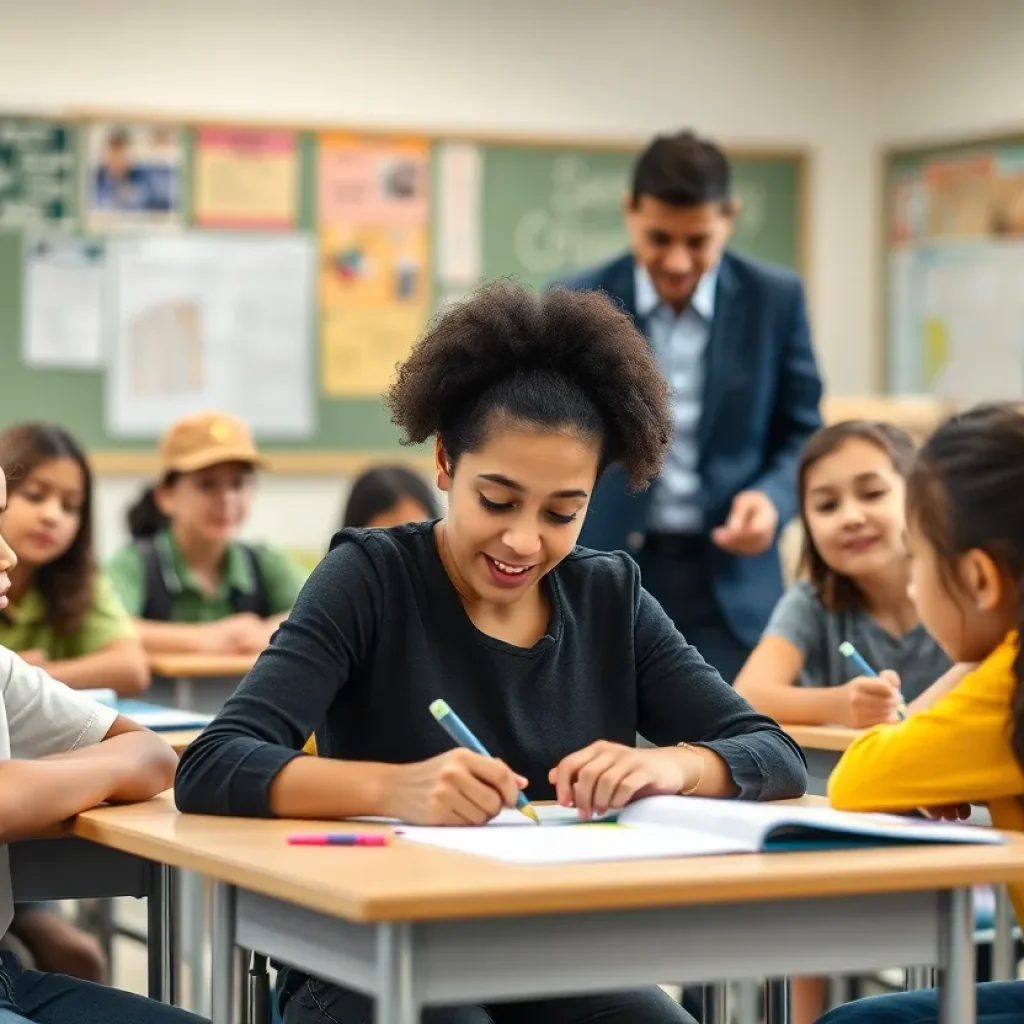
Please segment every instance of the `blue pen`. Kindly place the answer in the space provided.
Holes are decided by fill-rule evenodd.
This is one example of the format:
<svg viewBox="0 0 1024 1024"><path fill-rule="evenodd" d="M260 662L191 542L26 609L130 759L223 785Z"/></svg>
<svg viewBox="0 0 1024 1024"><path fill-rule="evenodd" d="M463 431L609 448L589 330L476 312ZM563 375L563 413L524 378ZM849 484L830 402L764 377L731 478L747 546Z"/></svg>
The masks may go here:
<svg viewBox="0 0 1024 1024"><path fill-rule="evenodd" d="M878 673L869 665L863 657L849 641L844 641L839 646L839 652L853 663L860 674L867 677L878 677ZM900 719L905 719L907 714L906 705L902 698L897 708L897 713Z"/></svg>
<svg viewBox="0 0 1024 1024"><path fill-rule="evenodd" d="M439 724L458 745L486 757L491 756L481 743L443 699L437 699L430 704L430 711ZM525 815L539 824L539 819L524 792L520 791L517 800L517 808Z"/></svg>

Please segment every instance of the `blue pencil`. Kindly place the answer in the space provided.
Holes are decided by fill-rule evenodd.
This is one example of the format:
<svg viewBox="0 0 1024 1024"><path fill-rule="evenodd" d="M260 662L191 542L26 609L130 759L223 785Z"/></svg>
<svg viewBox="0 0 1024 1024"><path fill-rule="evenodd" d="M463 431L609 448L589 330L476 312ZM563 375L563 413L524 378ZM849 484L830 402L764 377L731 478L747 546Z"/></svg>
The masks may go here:
<svg viewBox="0 0 1024 1024"><path fill-rule="evenodd" d="M443 699L437 699L430 704L430 711L439 724L458 745L486 757L492 757L481 743ZM525 815L539 824L539 819L524 792L520 791L517 800L517 808Z"/></svg>
<svg viewBox="0 0 1024 1024"><path fill-rule="evenodd" d="M871 667L850 641L844 641L839 646L839 652L853 663L859 673L864 676L877 678L879 674ZM901 699L896 712L901 719L905 719L907 714L906 703Z"/></svg>

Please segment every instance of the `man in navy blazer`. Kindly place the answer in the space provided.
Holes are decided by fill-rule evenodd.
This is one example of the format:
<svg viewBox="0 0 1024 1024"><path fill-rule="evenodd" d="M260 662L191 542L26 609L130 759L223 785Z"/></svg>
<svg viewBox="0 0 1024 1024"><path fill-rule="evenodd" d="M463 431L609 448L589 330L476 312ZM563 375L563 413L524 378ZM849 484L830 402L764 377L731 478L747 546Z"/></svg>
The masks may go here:
<svg viewBox="0 0 1024 1024"><path fill-rule="evenodd" d="M739 207L731 193L731 171L725 155L712 143L687 132L655 139L638 159L625 213L633 251L562 283L573 289L604 291L630 315L654 347L674 394L676 437L660 479L643 495L628 494L623 474L613 467L604 475L593 496L579 543L601 550L628 549L640 564L645 587L657 598L683 634L731 683L757 641L783 588L777 541L782 527L796 514L795 471L803 443L821 424L819 409L822 386L812 348L802 283L795 273L731 253L726 248Z"/></svg>

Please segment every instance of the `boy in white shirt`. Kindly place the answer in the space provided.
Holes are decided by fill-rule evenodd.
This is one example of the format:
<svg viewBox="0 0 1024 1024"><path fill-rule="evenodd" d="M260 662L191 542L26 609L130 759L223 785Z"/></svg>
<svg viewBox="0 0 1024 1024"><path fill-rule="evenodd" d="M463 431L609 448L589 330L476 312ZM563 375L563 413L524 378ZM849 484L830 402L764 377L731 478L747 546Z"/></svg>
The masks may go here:
<svg viewBox="0 0 1024 1024"><path fill-rule="evenodd" d="M77 813L105 802L134 802L148 799L172 786L177 757L158 736L49 677L41 668L31 667L7 649L0 647L0 935L8 929L14 913L6 843L33 836ZM14 955L0 950L0 1024L203 1024L200 1017L129 993L64 976L23 969ZM16 563L16 556L0 534L0 613L7 606L8 572ZM0 530L6 503L6 480L0 471Z"/></svg>

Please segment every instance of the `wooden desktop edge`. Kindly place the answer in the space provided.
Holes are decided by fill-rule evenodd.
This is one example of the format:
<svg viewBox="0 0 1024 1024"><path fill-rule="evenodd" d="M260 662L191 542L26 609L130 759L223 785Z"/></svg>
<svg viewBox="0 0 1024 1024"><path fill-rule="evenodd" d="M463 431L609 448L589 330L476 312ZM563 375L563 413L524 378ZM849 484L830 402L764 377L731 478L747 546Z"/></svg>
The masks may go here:
<svg viewBox="0 0 1024 1024"><path fill-rule="evenodd" d="M801 747L805 749L844 752L861 733L861 731L839 726L818 726L781 724L781 728Z"/></svg>
<svg viewBox="0 0 1024 1024"><path fill-rule="evenodd" d="M782 899L840 897L876 893L918 891L1024 881L1024 837L1013 837L1003 846L968 846L888 848L820 853L760 854L588 864L529 866L505 864L463 854L397 841L386 849L288 848L285 836L296 831L338 829L337 823L221 818L179 815L169 792L145 804L92 810L79 816L71 826L75 836L317 911L359 922L451 920L466 917L492 917Z"/></svg>
<svg viewBox="0 0 1024 1024"><path fill-rule="evenodd" d="M251 669L256 659L257 654L153 654L148 657L150 671L157 676L167 678L205 678L243 676Z"/></svg>

